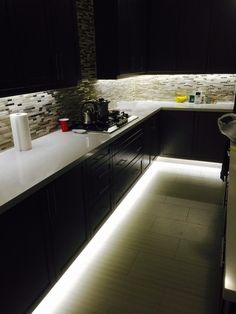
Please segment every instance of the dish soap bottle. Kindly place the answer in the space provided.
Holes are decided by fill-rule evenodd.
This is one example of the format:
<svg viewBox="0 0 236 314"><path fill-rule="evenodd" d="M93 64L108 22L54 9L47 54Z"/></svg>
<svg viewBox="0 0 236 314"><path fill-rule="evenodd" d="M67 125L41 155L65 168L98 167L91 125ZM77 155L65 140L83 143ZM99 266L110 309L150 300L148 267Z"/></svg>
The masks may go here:
<svg viewBox="0 0 236 314"><path fill-rule="evenodd" d="M201 91L200 93L199 91L195 93L195 104L201 104Z"/></svg>

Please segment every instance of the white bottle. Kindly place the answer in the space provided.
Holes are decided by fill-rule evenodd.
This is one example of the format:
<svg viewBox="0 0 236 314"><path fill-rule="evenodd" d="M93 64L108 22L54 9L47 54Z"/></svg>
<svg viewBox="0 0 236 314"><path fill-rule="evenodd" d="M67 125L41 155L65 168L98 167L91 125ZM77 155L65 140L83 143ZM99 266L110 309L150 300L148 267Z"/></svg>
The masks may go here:
<svg viewBox="0 0 236 314"><path fill-rule="evenodd" d="M201 96L201 91L200 93L199 91L195 93L195 104L201 104L202 97Z"/></svg>

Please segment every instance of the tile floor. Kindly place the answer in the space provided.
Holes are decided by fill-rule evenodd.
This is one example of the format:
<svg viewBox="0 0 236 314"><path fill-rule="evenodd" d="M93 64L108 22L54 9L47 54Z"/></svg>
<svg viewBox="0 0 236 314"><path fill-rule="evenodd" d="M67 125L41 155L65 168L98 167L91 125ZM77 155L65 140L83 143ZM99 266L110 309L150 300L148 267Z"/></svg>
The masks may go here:
<svg viewBox="0 0 236 314"><path fill-rule="evenodd" d="M99 239L92 250L94 257L85 257L85 269L78 275L72 274L68 281L61 284L64 295L58 294L53 301L42 309L38 308L34 313L53 314L181 314L217 314L217 304L220 292L219 256L223 219L222 203L223 195L223 184L219 178L220 165L163 158L158 158L111 217L108 222L113 229L104 227L97 233L105 234L106 238L102 246L98 248L103 240ZM82 266L75 262L74 268L78 271ZM118 218L118 212L125 217ZM72 287L66 289L72 283Z"/></svg>

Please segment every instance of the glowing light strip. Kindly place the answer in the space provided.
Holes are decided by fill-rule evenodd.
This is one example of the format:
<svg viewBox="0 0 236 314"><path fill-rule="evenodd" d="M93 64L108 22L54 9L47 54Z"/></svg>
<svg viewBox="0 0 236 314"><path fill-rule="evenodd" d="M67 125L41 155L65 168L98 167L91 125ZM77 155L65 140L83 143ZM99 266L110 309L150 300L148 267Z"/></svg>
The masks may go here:
<svg viewBox="0 0 236 314"><path fill-rule="evenodd" d="M158 158L158 161L153 162L153 163L146 172L135 185L109 218L106 222L88 244L65 273L33 312L33 314L57 314L58 310L61 306L68 298L71 292L79 282L81 277L102 250L106 248L107 241L117 228L135 209L135 204L146 190L158 173L164 170L179 171L180 167L188 168L188 174L190 175L200 167L205 166L205 163L200 162L196 162L192 165L182 161L174 159ZM212 169L208 167L204 168L206 171Z"/></svg>

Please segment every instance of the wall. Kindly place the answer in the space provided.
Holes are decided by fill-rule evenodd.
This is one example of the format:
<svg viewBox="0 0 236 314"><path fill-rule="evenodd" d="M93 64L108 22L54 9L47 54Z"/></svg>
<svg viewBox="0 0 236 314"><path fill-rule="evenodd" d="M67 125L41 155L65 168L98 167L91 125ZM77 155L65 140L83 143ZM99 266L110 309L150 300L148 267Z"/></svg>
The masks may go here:
<svg viewBox="0 0 236 314"><path fill-rule="evenodd" d="M31 134L33 139L47 134L54 131L58 128L58 118L68 116L72 121L77 122L80 118L80 109L83 102L89 100L94 100L101 97L110 100L110 108L115 107L118 101L147 100L174 100L176 94L180 94L185 93L190 94L197 90L201 90L209 95L216 96L218 101L233 101L236 81L236 75L149 75L139 76L117 80L102 80L96 81L96 56L94 40L93 9L92 0L77 0L78 16L78 27L80 39L81 67L82 80L76 87L72 88L34 93L9 97L0 98L0 151L13 146L11 129L10 125L9 114L16 112L28 112Z"/></svg>

